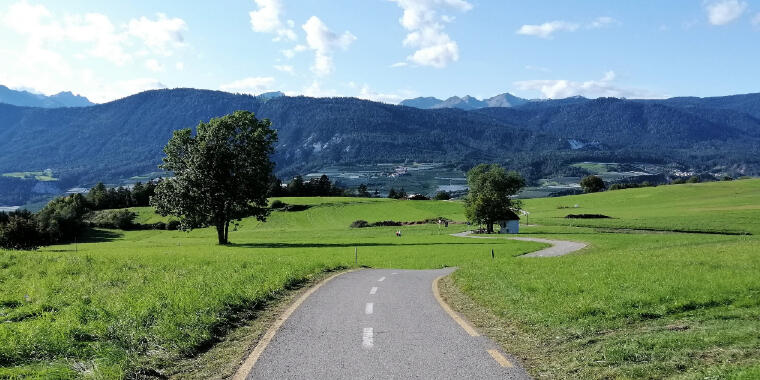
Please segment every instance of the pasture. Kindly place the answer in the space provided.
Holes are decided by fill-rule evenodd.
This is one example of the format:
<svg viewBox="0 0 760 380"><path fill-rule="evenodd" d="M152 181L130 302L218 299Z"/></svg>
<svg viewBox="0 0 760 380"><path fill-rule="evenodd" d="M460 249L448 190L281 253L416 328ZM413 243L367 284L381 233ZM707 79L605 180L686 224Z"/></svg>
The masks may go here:
<svg viewBox="0 0 760 380"><path fill-rule="evenodd" d="M471 302L472 308L460 309L507 350L521 358L534 376L552 378L750 378L760 372L760 260L760 180L681 185L616 191L582 196L525 200L532 225L520 231L529 236L584 241L591 245L580 252L553 259L531 259L514 257L541 248L541 244L500 239L464 239L447 235L468 228L454 223L447 229L434 224L404 226L401 239L393 234L398 227L348 228L352 221L417 221L441 216L460 221L464 219L461 203L350 198L285 198L286 203L312 206L303 212L274 212L266 224L246 219L230 235L230 246L215 246L215 232L207 228L190 232L97 230L87 243L47 247L34 252L0 251L0 378L26 376L112 378L169 373L177 360L195 357L217 343L254 310L269 306L277 295L323 272L354 267L354 248L359 252L358 266L417 269L459 266L450 282L455 289L449 293L456 307ZM613 219L593 220L564 219L564 214L603 213ZM163 221L148 209L137 210L141 223ZM676 230L710 233L671 233ZM719 232L752 234L725 235Z"/></svg>

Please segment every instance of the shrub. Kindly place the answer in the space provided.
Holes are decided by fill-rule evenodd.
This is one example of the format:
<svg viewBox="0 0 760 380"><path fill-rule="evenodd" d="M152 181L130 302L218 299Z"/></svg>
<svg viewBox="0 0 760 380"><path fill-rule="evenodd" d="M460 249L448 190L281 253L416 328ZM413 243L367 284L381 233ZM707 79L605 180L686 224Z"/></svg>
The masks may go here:
<svg viewBox="0 0 760 380"><path fill-rule="evenodd" d="M37 215L38 229L46 243L50 244L59 242L70 241L81 233L86 226L83 220L83 217L87 211L87 202L81 194L76 194L69 196L56 198L48 203Z"/></svg>
<svg viewBox="0 0 760 380"><path fill-rule="evenodd" d="M589 176L585 177L580 181L580 185L586 193L590 193L599 192L604 190L606 186L602 178L594 175Z"/></svg>
<svg viewBox="0 0 760 380"><path fill-rule="evenodd" d="M611 217L601 214L569 214L564 218L575 219L600 219L609 218Z"/></svg>
<svg viewBox="0 0 760 380"><path fill-rule="evenodd" d="M451 194L445 191L440 191L436 193L434 197L435 200L450 200L451 198Z"/></svg>
<svg viewBox="0 0 760 380"><path fill-rule="evenodd" d="M368 227L390 226L400 226L404 224L401 222L388 220L386 221L382 221L373 223L367 226Z"/></svg>
<svg viewBox="0 0 760 380"><path fill-rule="evenodd" d="M698 176L691 176L688 180L687 182L690 183L697 183L701 182L701 178Z"/></svg>
<svg viewBox="0 0 760 380"><path fill-rule="evenodd" d="M2 213L2 224L0 224L0 248L8 249L25 250L35 249L43 244L41 236L37 228L37 223L33 214L25 210L8 214Z"/></svg>
<svg viewBox="0 0 760 380"><path fill-rule="evenodd" d="M134 220L137 215L133 212L126 209L119 209L117 210L104 210L93 213L89 215L88 220L90 225L95 227L128 230L135 228Z"/></svg>
<svg viewBox="0 0 760 380"><path fill-rule="evenodd" d="M177 220L170 220L166 225L166 230L178 230L180 227L180 222Z"/></svg>
<svg viewBox="0 0 760 380"><path fill-rule="evenodd" d="M167 224L163 222L158 222L153 224L149 227L154 230L164 230L168 229L167 226Z"/></svg>
<svg viewBox="0 0 760 380"><path fill-rule="evenodd" d="M352 228L361 228L370 227L370 225L367 221L363 220L357 220L353 222L352 222L350 226Z"/></svg>

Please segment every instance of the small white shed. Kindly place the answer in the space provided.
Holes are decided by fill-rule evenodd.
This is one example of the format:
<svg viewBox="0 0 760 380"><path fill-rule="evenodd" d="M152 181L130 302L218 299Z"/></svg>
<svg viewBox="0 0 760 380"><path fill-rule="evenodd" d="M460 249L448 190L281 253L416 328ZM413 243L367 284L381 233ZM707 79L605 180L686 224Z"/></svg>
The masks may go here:
<svg viewBox="0 0 760 380"><path fill-rule="evenodd" d="M510 211L505 220L498 221L500 227L499 234L519 234L519 217L515 213Z"/></svg>

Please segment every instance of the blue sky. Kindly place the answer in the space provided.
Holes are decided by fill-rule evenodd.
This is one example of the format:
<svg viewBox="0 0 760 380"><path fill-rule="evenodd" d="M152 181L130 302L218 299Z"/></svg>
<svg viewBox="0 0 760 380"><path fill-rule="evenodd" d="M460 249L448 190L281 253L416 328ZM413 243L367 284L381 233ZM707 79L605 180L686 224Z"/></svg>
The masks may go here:
<svg viewBox="0 0 760 380"><path fill-rule="evenodd" d="M48 94L69 90L101 103L151 88L191 87L251 93L279 90L291 95L328 96L353 96L393 103L416 96L446 97L467 94L482 98L506 92L529 98L558 98L576 95L629 97L712 96L760 91L760 1L739 0L599 1L403 0L231 0L222 2L158 1L4 1L0 1L0 84Z"/></svg>

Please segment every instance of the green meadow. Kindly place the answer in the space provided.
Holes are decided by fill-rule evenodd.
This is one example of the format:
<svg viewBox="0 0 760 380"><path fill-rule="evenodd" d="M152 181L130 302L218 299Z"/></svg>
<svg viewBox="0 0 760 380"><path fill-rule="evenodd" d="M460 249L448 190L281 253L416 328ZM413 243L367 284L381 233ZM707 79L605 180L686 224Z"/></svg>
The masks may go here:
<svg viewBox="0 0 760 380"><path fill-rule="evenodd" d="M200 355L219 342L255 310L269 307L276 296L324 272L356 267L354 253L358 251L358 266L419 269L458 266L450 281L475 307L462 311L525 364L533 376L549 378L754 378L760 371L760 239L760 180L739 181L624 190L589 195L525 200L532 227L521 227L523 235L588 242L589 248L558 258L520 258L516 256L542 248L542 244L501 239L465 239L447 235L468 228L462 224L451 224L448 229L431 224L400 227L404 235L398 239L394 233L399 227L349 228L352 221L417 221L441 216L460 221L465 219L459 202L342 198L283 198L286 203L312 206L303 212L274 212L265 224L245 219L230 235L230 246L216 246L215 231L94 231L84 243L48 247L32 252L0 251L0 377L116 378L154 376L172 372L173 363ZM142 223L167 221L146 208L136 210ZM612 219L564 219L570 213L601 213Z"/></svg>

